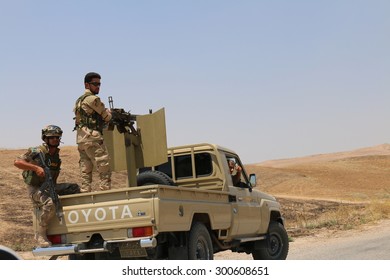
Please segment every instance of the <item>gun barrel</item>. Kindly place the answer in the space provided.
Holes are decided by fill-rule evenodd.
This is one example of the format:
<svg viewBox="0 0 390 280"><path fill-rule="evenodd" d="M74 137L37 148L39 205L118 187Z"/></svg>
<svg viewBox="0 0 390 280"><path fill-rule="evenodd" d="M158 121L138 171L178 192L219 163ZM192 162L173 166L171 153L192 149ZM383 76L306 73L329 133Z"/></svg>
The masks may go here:
<svg viewBox="0 0 390 280"><path fill-rule="evenodd" d="M115 108L113 106L113 100L112 96L110 96L108 97L109 103L109 108L111 109Z"/></svg>

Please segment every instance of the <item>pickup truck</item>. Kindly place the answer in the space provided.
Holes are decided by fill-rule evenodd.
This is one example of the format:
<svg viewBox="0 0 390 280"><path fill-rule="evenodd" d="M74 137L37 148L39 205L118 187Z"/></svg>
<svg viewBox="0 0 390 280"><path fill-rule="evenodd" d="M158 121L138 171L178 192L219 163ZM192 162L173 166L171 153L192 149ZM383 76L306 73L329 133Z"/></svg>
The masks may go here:
<svg viewBox="0 0 390 280"><path fill-rule="evenodd" d="M70 259L189 259L212 259L215 253L227 250L240 253L252 254L253 259L279 260L286 259L289 247L288 235L285 229L280 205L275 198L256 189L256 174L248 175L239 157L234 151L214 144L201 143L198 144L166 148L164 162L151 167L137 168L136 181L126 186L110 190L66 195L60 196L63 215L62 221L54 218L48 226L48 237L53 245L46 248L35 248L32 253L36 256L50 256L53 260L60 256L68 255ZM234 185L228 162L232 160L242 169L238 182ZM39 209L35 209L34 224L38 223L36 219ZM125 140L128 147L130 142Z"/></svg>

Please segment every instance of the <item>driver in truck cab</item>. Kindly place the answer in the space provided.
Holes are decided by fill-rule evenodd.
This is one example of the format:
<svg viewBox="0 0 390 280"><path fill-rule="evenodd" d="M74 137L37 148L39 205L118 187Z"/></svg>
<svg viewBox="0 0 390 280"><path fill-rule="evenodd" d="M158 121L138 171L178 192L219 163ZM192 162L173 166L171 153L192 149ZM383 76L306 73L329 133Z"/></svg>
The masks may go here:
<svg viewBox="0 0 390 280"><path fill-rule="evenodd" d="M241 179L242 168L232 159L230 159L229 161L228 159L229 170L232 177L233 185L237 187L239 187Z"/></svg>

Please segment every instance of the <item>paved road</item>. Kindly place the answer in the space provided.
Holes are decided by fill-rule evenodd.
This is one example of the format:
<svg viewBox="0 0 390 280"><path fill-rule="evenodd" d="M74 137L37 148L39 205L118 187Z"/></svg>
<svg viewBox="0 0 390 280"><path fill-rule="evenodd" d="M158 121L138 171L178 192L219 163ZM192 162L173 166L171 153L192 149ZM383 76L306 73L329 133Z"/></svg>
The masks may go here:
<svg viewBox="0 0 390 280"><path fill-rule="evenodd" d="M358 230L343 231L333 234L329 232L314 236L299 238L290 243L290 248L287 260L390 260L390 220L384 220L374 226L367 226ZM251 255L226 252L222 252L215 255L215 259L223 260L221 259L252 260Z"/></svg>
<svg viewBox="0 0 390 280"><path fill-rule="evenodd" d="M328 233L314 236L299 238L290 243L290 248L287 260L390 260L390 220L385 220L373 226L367 226L359 230L341 231L334 234ZM227 251L215 254L214 258L217 260L252 260L252 255L233 253ZM25 259L37 259L32 256L31 252L20 252L21 257ZM37 258L41 260L46 258Z"/></svg>
<svg viewBox="0 0 390 280"><path fill-rule="evenodd" d="M294 242L291 243L291 249L287 259L296 260L390 260L390 220L385 220L374 226L367 227L360 230L354 230L342 232L338 232L336 236L328 235L320 237L309 237L298 239Z"/></svg>

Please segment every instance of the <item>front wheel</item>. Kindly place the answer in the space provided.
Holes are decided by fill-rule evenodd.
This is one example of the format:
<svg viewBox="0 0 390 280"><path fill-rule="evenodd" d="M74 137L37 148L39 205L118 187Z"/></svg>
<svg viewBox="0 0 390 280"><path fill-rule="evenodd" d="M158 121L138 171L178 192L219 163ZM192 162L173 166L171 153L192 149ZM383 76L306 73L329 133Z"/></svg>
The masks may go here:
<svg viewBox="0 0 390 280"><path fill-rule="evenodd" d="M269 226L268 232L266 240L259 241L259 244L255 244L255 248L252 252L253 259L258 260L286 260L289 248L289 244L287 232L282 224L277 222L271 222Z"/></svg>
<svg viewBox="0 0 390 280"><path fill-rule="evenodd" d="M212 243L209 232L204 224L197 222L192 225L189 235L188 246L188 258L191 260L213 260L213 248Z"/></svg>

